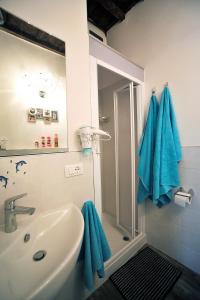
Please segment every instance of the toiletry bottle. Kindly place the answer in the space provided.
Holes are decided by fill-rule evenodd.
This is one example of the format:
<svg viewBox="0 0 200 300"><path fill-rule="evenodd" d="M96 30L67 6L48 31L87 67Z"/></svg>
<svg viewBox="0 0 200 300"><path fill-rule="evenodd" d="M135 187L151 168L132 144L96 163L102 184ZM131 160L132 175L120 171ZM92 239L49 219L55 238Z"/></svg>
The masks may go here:
<svg viewBox="0 0 200 300"><path fill-rule="evenodd" d="M47 138L47 147L51 147L51 137L49 135Z"/></svg>
<svg viewBox="0 0 200 300"><path fill-rule="evenodd" d="M54 146L55 148L58 147L58 134L55 134L54 139Z"/></svg>
<svg viewBox="0 0 200 300"><path fill-rule="evenodd" d="M45 141L45 137L43 135L41 138L41 143L43 149L46 145Z"/></svg>
<svg viewBox="0 0 200 300"><path fill-rule="evenodd" d="M37 141L35 141L35 148L39 148L39 142Z"/></svg>

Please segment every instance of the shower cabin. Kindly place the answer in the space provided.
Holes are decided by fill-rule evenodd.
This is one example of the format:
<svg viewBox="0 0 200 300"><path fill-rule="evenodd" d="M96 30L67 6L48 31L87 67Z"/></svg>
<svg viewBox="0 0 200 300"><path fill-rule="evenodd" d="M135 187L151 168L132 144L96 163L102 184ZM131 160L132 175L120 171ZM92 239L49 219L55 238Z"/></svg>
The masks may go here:
<svg viewBox="0 0 200 300"><path fill-rule="evenodd" d="M94 38L90 38L91 92L92 120L92 126L103 130L109 133L113 138L109 141L100 141L93 155L94 167L94 177L95 205L100 217L108 240L112 251L112 256L108 265L117 260L117 258L127 253L127 259L129 251L132 256L135 248L135 252L141 243L145 243L143 212L143 206L138 206L136 201L137 185L137 178L136 174L139 139L141 135L142 119L141 113L142 109L143 73L143 69L133 64L109 47L101 43Z"/></svg>

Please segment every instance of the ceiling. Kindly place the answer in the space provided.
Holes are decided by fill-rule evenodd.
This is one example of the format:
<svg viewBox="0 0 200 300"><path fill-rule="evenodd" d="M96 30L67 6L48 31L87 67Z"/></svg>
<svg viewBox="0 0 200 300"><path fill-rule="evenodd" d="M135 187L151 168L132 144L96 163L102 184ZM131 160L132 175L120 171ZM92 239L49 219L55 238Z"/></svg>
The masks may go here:
<svg viewBox="0 0 200 300"><path fill-rule="evenodd" d="M88 21L90 22L106 33L112 26L119 22L123 21L125 18L126 13L134 6L138 3L145 0L87 0L87 5Z"/></svg>

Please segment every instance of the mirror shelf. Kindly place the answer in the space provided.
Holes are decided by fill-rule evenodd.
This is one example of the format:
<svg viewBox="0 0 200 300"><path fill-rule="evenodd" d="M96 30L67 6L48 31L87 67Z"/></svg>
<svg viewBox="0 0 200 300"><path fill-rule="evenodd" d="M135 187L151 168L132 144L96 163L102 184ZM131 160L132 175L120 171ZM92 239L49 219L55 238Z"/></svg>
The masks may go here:
<svg viewBox="0 0 200 300"><path fill-rule="evenodd" d="M10 150L0 150L0 157L18 156L34 155L47 154L60 153L64 153L69 151L68 148L53 148L49 149L48 148L44 149L28 149Z"/></svg>

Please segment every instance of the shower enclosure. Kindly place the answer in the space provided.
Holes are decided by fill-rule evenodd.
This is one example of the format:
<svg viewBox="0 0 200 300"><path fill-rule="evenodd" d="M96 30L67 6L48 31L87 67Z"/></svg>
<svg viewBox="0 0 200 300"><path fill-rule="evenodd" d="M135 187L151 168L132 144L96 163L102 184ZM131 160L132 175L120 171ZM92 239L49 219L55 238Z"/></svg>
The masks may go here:
<svg viewBox="0 0 200 300"><path fill-rule="evenodd" d="M97 42L92 41L91 51L93 56L91 56L91 95L92 117L92 126L108 132L113 138L109 141L104 141L100 142L93 154L94 178L95 205L102 222L107 237L110 244L113 256L108 264L113 265L117 258L122 257L130 252L132 255L139 245L146 242L144 233L143 210L143 206L138 206L136 200L137 178L136 174L137 162L138 141L141 134L141 104L143 85L141 74L143 76L138 67L124 59L110 49ZM101 60L97 59L96 56L101 56Z"/></svg>
<svg viewBox="0 0 200 300"><path fill-rule="evenodd" d="M112 251L115 254L137 236L140 231L138 224L138 208L135 200L136 190L136 174L135 174L137 159L136 150L138 146L137 113L137 94L138 84L124 77L101 66L98 66L98 102L99 122L98 127L112 135L112 139L108 142L102 141L97 152L98 158L100 162L101 186L101 213L103 225L111 245Z"/></svg>

